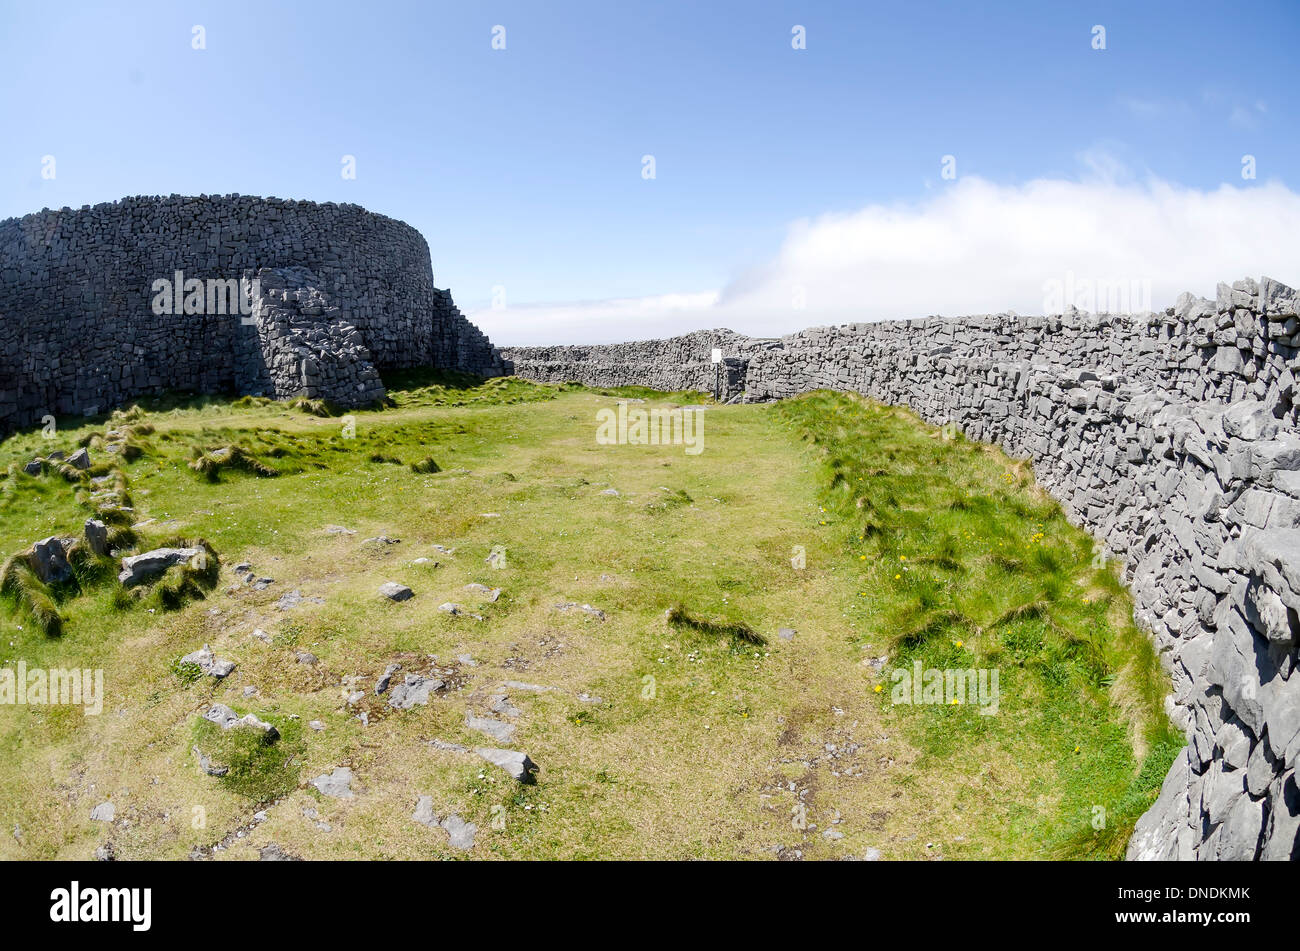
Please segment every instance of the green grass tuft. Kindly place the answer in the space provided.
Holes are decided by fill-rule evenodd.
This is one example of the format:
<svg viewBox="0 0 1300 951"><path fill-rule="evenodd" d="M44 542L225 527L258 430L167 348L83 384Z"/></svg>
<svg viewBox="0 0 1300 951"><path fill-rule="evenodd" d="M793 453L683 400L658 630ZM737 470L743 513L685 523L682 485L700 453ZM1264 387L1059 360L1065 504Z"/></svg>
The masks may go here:
<svg viewBox="0 0 1300 951"><path fill-rule="evenodd" d="M193 470L203 476L210 482L219 482L222 471L229 470L246 472L259 477L274 477L280 475L279 471L261 462L246 449L236 444L207 451L195 448L189 467Z"/></svg>
<svg viewBox="0 0 1300 951"><path fill-rule="evenodd" d="M198 718L191 731L192 745L209 757L213 765L227 767L227 774L215 779L220 786L259 805L273 801L293 791L298 785L305 745L300 722L292 719L264 717L279 731L279 738L270 743L262 731L246 727L233 727L226 730L206 719Z"/></svg>
<svg viewBox="0 0 1300 951"><path fill-rule="evenodd" d="M217 554L210 544L204 540L172 539L165 547L201 548L205 554L188 562L172 566L148 589L147 599L157 607L165 611L175 611L191 601L206 599L207 594L215 587L219 579L220 563Z"/></svg>
<svg viewBox="0 0 1300 951"><path fill-rule="evenodd" d="M823 486L820 525L844 540L863 577L863 608L871 628L886 635L889 667L881 673L883 703L891 702L888 675L920 662L925 669L1000 671L1000 713L983 717L968 704L949 706L890 704L923 754L987 773L983 757L1008 753L1056 772L1049 785L1057 819L1037 832L1045 843L1055 842L1061 828L1071 830L1053 854L1087 857L1119 857L1135 820L1148 805L1170 760L1169 749L1182 747L1162 711L1168 685L1149 639L1133 626L1127 599L1111 573L1093 567L1089 536L1069 524L1059 506L1033 485L1027 467L967 441L933 439L907 410L879 406L850 395L820 392L777 404L774 415L818 452ZM1090 821L1096 807L1111 816L1104 834L1076 835L1081 816Z"/></svg>
<svg viewBox="0 0 1300 951"><path fill-rule="evenodd" d="M0 568L0 595L5 597L40 630L47 636L56 637L62 633L63 620L51 590L37 576L28 563L25 554L16 554L10 556Z"/></svg>
<svg viewBox="0 0 1300 951"><path fill-rule="evenodd" d="M339 415L340 410L327 400L302 397L294 400L289 404L290 408L313 416L325 418Z"/></svg>

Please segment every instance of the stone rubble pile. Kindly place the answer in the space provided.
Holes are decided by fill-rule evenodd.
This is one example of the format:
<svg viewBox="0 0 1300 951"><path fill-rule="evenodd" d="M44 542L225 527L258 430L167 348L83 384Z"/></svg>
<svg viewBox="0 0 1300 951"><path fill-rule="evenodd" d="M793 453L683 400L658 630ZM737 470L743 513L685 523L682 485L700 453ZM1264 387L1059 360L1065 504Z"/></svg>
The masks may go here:
<svg viewBox="0 0 1300 951"><path fill-rule="evenodd" d="M319 287L321 281L306 268L263 269L250 276L257 281L250 328L255 328L256 345L250 346L252 334L237 351L235 372L237 392L286 399L299 396L326 400L344 408L372 405L384 399L385 390L359 331L344 319L340 310Z"/></svg>

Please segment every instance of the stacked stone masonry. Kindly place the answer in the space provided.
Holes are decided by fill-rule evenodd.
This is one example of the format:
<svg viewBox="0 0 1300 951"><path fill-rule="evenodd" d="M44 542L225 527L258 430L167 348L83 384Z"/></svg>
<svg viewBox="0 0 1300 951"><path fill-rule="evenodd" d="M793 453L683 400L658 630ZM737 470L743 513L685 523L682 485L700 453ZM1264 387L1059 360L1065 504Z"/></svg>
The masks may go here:
<svg viewBox="0 0 1300 951"><path fill-rule="evenodd" d="M249 392L329 398L345 406L361 406L383 396L378 370L427 365L490 376L503 372L499 353L457 310L448 291L435 289L427 242L413 227L353 205L230 196L138 197L72 210L50 210L0 222L0 433L39 422L42 417L99 413L140 396L171 390L211 393ZM158 314L156 280L174 281L178 271L185 281L228 282L257 276L263 283L256 315L236 313L227 296L203 294L201 305Z"/></svg>
<svg viewBox="0 0 1300 951"><path fill-rule="evenodd" d="M1295 772L1300 750L1300 674L1295 673L1300 622L1300 460L1296 376L1300 369L1300 293L1268 278L1219 285L1215 301L1184 294L1165 312L1138 315L984 316L948 320L936 318L816 328L774 340L751 340L724 330L607 347L522 348L503 351L508 370L535 380L574 380L600 386L639 384L668 389L713 389L709 350L719 346L738 368L736 390L747 401L771 400L823 388L858 392L891 404L907 405L932 424L954 423L971 438L999 444L1011 455L1031 459L1038 479L1123 567L1138 621L1151 632L1174 686L1165 708L1189 741L1166 776L1158 801L1140 820L1127 848L1130 859L1300 859L1300 797Z"/></svg>

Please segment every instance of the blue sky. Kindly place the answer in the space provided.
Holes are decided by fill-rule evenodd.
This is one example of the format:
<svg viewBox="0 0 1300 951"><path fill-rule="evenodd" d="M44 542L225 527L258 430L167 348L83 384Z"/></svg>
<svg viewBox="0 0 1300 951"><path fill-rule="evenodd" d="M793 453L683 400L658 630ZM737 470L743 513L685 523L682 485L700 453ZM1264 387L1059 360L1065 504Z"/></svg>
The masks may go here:
<svg viewBox="0 0 1300 951"><path fill-rule="evenodd" d="M1186 231L1186 202L1229 186L1213 231L1245 227L1270 187L1286 206L1273 224L1286 235L1300 168L1300 121L1295 100L1300 3L685 3L618 3L160 3L0 5L0 107L5 137L0 147L0 217L139 194L236 192L354 203L408 221L429 239L436 279L502 343L624 338L632 331L747 322L788 330L852 313L853 296L873 297L890 271L878 260L841 259L840 272L877 275L857 288L847 279L824 282L826 306L778 317L762 301L724 314L715 308L780 271L808 230L867 209L903 209L904 221L872 214L870 228L932 224L946 190L989 202L977 213L997 220L1042 200L1022 190L1035 180L1105 187L1123 209L1161 185L1180 190L1182 205L1151 204L1152 215ZM991 269L982 258L949 271L958 282ZM1204 268L1237 266L1232 240ZM1064 207L1095 208L1098 195L1080 190ZM601 304L636 300L640 321ZM1286 265L1252 250L1241 267ZM685 314L659 295L697 295ZM1145 272L1161 287L1170 268L1153 260ZM505 288L506 312L487 309L494 287ZM344 154L357 156L356 180L339 175ZM1242 156L1255 156L1257 179L1241 179ZM1089 245L1059 265L1086 269ZM790 48L795 24L806 27L807 49ZM956 158L956 180L939 175L944 154ZM506 28L506 50L491 49L492 27ZM1006 283L989 289L1015 301L1027 294ZM1093 26L1106 28L1106 50L1092 49ZM191 48L195 24L205 27L206 50ZM55 156L56 178L40 176L45 155ZM645 154L655 156L655 179L641 177ZM1241 275L1215 269L1207 283Z"/></svg>

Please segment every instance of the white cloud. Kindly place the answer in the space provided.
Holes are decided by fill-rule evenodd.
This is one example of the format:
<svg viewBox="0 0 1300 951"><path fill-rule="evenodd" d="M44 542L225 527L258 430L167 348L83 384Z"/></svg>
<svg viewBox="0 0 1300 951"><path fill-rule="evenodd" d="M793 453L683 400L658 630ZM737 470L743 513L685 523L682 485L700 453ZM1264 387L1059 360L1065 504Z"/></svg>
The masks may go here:
<svg viewBox="0 0 1300 951"><path fill-rule="evenodd" d="M1170 116L1183 116L1190 115L1192 111L1190 105L1184 100L1169 100L1131 96L1120 96L1119 103L1136 118L1147 119Z"/></svg>
<svg viewBox="0 0 1300 951"><path fill-rule="evenodd" d="M1262 101L1256 101L1253 107L1249 107L1239 104L1234 106L1229 116L1230 123L1239 128L1250 130L1258 129L1260 116L1267 114L1267 105Z"/></svg>
<svg viewBox="0 0 1300 951"><path fill-rule="evenodd" d="M721 326L757 336L775 336L815 325L942 314L952 316L1013 310L1026 315L1051 311L1050 290L1072 280L1077 287L1087 281L1148 290L1151 307L1164 308L1184 289L1213 298L1216 281L1267 275L1292 285L1300 283L1295 247L1300 228L1300 195L1279 183L1199 190L1150 179L1138 183L1105 173L1093 181L1039 179L1022 185L1001 185L967 176L919 203L869 206L852 213L826 215L793 223L779 252L761 268L743 274L717 290L641 298L477 311L468 315L499 344L600 343L671 335Z"/></svg>

